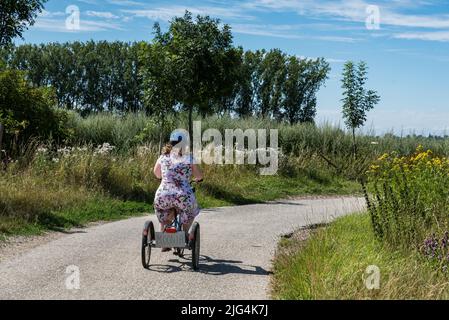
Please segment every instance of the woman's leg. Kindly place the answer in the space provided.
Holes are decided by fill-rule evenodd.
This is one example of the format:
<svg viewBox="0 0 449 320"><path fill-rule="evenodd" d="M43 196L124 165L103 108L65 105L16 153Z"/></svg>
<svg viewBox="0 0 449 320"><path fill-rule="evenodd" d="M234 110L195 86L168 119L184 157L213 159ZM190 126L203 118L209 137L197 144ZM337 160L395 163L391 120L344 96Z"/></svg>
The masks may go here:
<svg viewBox="0 0 449 320"><path fill-rule="evenodd" d="M189 232L191 225L192 227L193 220L189 221L188 222L183 224L183 229L185 232ZM189 240L193 240L194 239L194 235L191 233L189 233Z"/></svg>
<svg viewBox="0 0 449 320"><path fill-rule="evenodd" d="M190 232L189 231L194 221L194 220L198 215L200 211L194 194L191 194L189 198L188 199L188 205L184 211L183 212L183 217L184 225L183 223L184 231L189 232L189 235L189 240L194 240L194 234Z"/></svg>
<svg viewBox="0 0 449 320"><path fill-rule="evenodd" d="M167 210L164 214L162 218L161 216L160 223L160 231L163 232L164 232L166 226L172 223L175 215L174 209L169 209L171 210ZM163 252L167 252L171 250L171 248L161 248L162 253Z"/></svg>

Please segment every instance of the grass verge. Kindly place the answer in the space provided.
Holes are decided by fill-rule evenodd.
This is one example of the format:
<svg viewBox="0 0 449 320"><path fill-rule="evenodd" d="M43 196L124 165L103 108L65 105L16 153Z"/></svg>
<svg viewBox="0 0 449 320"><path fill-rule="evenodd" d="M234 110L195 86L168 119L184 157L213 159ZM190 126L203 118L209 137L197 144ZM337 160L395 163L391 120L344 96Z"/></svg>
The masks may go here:
<svg viewBox="0 0 449 320"><path fill-rule="evenodd" d="M59 210L51 210L45 213L40 214L33 222L23 217L10 217L0 216L0 240L1 240L13 235L39 235L46 231L63 231L75 227L84 227L88 222L103 221L113 221L135 216L142 215L151 211L151 205L140 202L130 201L125 201L97 196L84 203L75 205Z"/></svg>
<svg viewBox="0 0 449 320"><path fill-rule="evenodd" d="M97 192L68 184L57 184L27 176L26 178L3 181L0 185L1 196L0 201L0 239L13 235L26 235L39 234L47 230L62 230L74 227L81 227L90 222L116 220L139 215L153 211L152 203L139 201L124 201L104 192ZM197 187L198 202L202 208L257 203L295 195L326 194L351 194L359 191L358 184L334 178L324 181L318 181L302 176L288 178L281 176L259 176L243 170L240 174L231 173L227 175L222 172L218 174L211 172L206 182Z"/></svg>
<svg viewBox="0 0 449 320"><path fill-rule="evenodd" d="M318 230L304 243L293 238L281 241L279 251L274 264L274 273L272 293L275 299L426 299L449 299L449 278L448 274L438 270L435 266L426 260L418 253L392 249L376 241L372 231L369 216L365 214L355 214L340 218L327 227ZM368 274L364 274L369 265L374 265L380 268L380 289L368 290L365 284Z"/></svg>

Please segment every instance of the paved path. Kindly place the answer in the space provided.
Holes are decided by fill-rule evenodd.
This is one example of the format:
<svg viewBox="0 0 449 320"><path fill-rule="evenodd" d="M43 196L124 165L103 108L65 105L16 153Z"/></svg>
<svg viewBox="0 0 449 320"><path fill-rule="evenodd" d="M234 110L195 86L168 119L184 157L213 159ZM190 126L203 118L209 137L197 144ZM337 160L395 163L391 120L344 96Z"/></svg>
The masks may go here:
<svg viewBox="0 0 449 320"><path fill-rule="evenodd" d="M0 263L0 299L203 299L268 299L269 295L270 268L279 237L305 225L329 221L337 216L361 210L365 207L362 198L340 198L290 200L276 201L271 203L220 208L204 210L198 219L201 225L201 264L199 273L192 271L189 260L180 259L171 253L161 253L159 249L153 249L151 270L142 269L140 258L141 229L144 223L149 217L139 217L105 224L79 230L75 233L62 236ZM74 274L66 273L68 266L77 266L80 274L80 289L69 291L66 287L67 278Z"/></svg>

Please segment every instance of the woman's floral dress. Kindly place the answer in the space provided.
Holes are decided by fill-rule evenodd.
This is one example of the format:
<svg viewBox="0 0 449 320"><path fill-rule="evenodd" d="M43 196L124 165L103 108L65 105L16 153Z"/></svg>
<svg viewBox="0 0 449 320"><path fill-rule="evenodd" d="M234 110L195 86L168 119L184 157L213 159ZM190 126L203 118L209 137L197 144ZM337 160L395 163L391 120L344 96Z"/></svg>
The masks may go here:
<svg viewBox="0 0 449 320"><path fill-rule="evenodd" d="M158 160L161 166L162 177L162 181L156 192L154 202L155 211L158 218L161 223L165 222L167 216L173 208L177 209L182 224L190 223L198 215L200 210L197 203L195 195L189 182L192 174L191 159L187 156L180 157L172 154L173 155L161 155Z"/></svg>

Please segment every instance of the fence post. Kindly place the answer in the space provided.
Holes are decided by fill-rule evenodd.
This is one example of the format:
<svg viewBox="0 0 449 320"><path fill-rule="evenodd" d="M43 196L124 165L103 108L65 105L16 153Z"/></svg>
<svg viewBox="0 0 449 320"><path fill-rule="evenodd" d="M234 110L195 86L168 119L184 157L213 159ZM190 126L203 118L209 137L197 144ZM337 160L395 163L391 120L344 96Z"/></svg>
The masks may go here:
<svg viewBox="0 0 449 320"><path fill-rule="evenodd" d="M1 169L1 165L3 158L2 144L3 140L3 129L4 127L2 123L0 123L0 167Z"/></svg>
<svg viewBox="0 0 449 320"><path fill-rule="evenodd" d="M2 159L3 154L2 149L2 143L3 135L4 127L2 123L0 123L0 162Z"/></svg>

